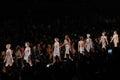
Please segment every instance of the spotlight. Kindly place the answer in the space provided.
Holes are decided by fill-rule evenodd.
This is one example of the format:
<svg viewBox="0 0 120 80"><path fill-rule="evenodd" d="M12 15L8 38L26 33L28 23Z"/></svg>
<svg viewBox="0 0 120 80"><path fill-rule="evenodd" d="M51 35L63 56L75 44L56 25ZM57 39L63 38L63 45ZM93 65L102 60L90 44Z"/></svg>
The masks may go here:
<svg viewBox="0 0 120 80"><path fill-rule="evenodd" d="M112 49L108 49L108 54L112 54Z"/></svg>
<svg viewBox="0 0 120 80"><path fill-rule="evenodd" d="M45 66L47 67L49 67L54 64L50 63Z"/></svg>

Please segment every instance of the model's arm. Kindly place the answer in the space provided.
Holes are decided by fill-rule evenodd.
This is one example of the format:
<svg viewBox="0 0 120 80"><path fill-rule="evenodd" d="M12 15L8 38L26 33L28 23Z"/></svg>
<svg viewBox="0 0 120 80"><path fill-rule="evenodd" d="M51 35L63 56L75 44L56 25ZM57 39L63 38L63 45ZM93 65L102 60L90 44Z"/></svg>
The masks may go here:
<svg viewBox="0 0 120 80"><path fill-rule="evenodd" d="M80 44L79 43L81 42L78 42L78 52L80 52L79 48L80 50Z"/></svg>
<svg viewBox="0 0 120 80"><path fill-rule="evenodd" d="M65 44L66 46L66 41L64 39L64 43L60 46L60 48L64 46Z"/></svg>
<svg viewBox="0 0 120 80"><path fill-rule="evenodd" d="M108 46L108 41L106 36L106 41Z"/></svg>
<svg viewBox="0 0 120 80"><path fill-rule="evenodd" d="M5 56L4 62L6 62L7 57Z"/></svg>
<svg viewBox="0 0 120 80"><path fill-rule="evenodd" d="M91 38L90 40L91 48L93 48L93 42Z"/></svg>
<svg viewBox="0 0 120 80"><path fill-rule="evenodd" d="M99 41L99 45L102 41L102 36Z"/></svg>
<svg viewBox="0 0 120 80"><path fill-rule="evenodd" d="M112 37L110 42L112 42L114 38L114 36Z"/></svg>

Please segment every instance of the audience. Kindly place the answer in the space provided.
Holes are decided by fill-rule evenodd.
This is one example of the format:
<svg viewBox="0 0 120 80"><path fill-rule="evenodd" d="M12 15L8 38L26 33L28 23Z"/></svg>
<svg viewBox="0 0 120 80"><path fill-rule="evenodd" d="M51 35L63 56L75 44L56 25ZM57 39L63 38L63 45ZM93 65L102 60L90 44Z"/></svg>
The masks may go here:
<svg viewBox="0 0 120 80"><path fill-rule="evenodd" d="M94 16L90 22L92 23L88 24L87 22L87 18L92 18L88 16L84 21L80 21L82 20L80 19L85 17L78 17L78 19L70 17L71 16L64 16L64 18L59 18L58 17L57 22L53 23L51 19L51 24L47 25L43 24L39 25L28 25L31 27L25 27L14 32L12 32L13 27L9 30L4 31L5 27L3 30L0 30L0 34L2 34L0 37L0 45L1 43L0 50L1 51L0 58L0 76L1 80L12 80L23 80L27 79L32 80L37 80L41 79L46 80L56 80L69 79L73 80L77 78L82 80L89 79L95 80L100 79L106 79L110 76L106 76L109 74L111 75L112 71L112 62L116 62L119 58L118 56L120 56L115 52L119 51L119 46L118 44L118 48L111 47L107 47L107 48L104 53L103 51L102 53L101 48L99 44L99 39L101 35L101 32L106 31L106 35L110 38L112 35L114 30L117 30L118 35L119 33L120 32L118 28L119 22L118 18L114 17L113 18L116 18L116 22L112 21L112 18L112 17L108 19L104 16ZM52 62L52 53L54 41L54 38L57 36L59 38L60 46L63 42L61 41L64 41L64 37L67 33L68 34L72 41L72 51L70 55L73 59L73 61L71 61L68 57L64 58L64 53L65 49L63 46L60 50L62 62L59 62L57 59L54 65L50 65L49 67L46 67L46 65ZM93 41L93 45L94 47L92 51L89 56L80 54L77 51L77 45L80 36L86 37L86 33L90 33ZM7 43L11 43L11 48L13 51L13 58L15 61L11 67L5 67L4 59L5 57L5 50L6 52L5 46ZM31 52L32 52L31 56L33 65L31 66L24 61L21 57L23 56L24 48L25 50L24 44L26 41L30 42ZM109 51L106 51L110 48L113 50L112 55L107 52ZM107 40L110 41L109 39Z"/></svg>

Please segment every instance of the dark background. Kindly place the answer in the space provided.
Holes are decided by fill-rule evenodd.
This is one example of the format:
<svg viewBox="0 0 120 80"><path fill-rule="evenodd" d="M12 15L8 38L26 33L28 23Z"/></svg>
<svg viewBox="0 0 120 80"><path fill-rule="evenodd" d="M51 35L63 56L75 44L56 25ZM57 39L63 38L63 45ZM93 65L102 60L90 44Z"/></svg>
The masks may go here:
<svg viewBox="0 0 120 80"><path fill-rule="evenodd" d="M93 35L97 35L98 38L99 34L100 36L102 31L106 31L109 35L112 35L113 30L117 30L119 34L120 33L119 28L120 30L120 12L119 14L120 7L119 2L114 0L78 0L80 1L74 0L58 0L54 1L48 0L23 0L25 1L19 0L3 0L5 1L0 1L0 51L5 50L5 46L7 43L11 43L13 48L14 47L19 44L24 46L24 42L27 41L35 43L42 39L40 38L46 39L47 36L48 40L50 35L53 41L53 37L60 35L63 39L64 38L64 34L68 33L71 34L78 34L83 35L89 32L92 36L92 38L96 36ZM117 75L116 70L118 73L119 68L118 64L119 60L119 56L117 54L117 58L116 55L113 59L113 65L110 62L109 66L108 64L102 64L105 62L104 59L101 59L101 55L100 57L94 57L98 60L94 60L97 61L95 62L100 64L101 66L100 66L96 64L96 66L92 64L87 64L89 65L82 64L83 66L82 65L83 69L80 64L80 68L80 75L77 75L77 77L84 75L84 76L83 77L95 80L98 79L107 79L113 77L114 73L116 76L114 77L115 79ZM53 70L53 72L48 71L45 69L46 71L43 69L40 69L40 72L42 75L37 75L39 78L39 76L46 79L50 77L44 77L43 75L48 75L46 74L41 73L45 72L52 75L53 76L52 72L56 75L57 75L60 69L56 70ZM97 66L101 68L101 67L102 65L103 70L103 71L104 72L91 74L93 69ZM73 77L70 73L74 71L67 71L69 72L64 74L70 74L69 76ZM60 79L64 78L66 76L62 74ZM102 60L103 63L99 63L99 60ZM29 77L31 78L33 75L30 74ZM112 71L111 69L112 65L113 66L114 66ZM84 73L88 75L85 75L82 73L84 72ZM91 78L90 75L94 75ZM46 35L46 37L42 36ZM56 68L59 66L58 64ZM31 73L34 73L31 71L30 69ZM93 77L97 76L97 78ZM75 74L75 77L76 79L76 75ZM76 38L74 39L79 39L77 38ZM114 52L117 53L117 52L118 51ZM87 71L88 70L89 74ZM102 78L100 77L103 76Z"/></svg>
<svg viewBox="0 0 120 80"><path fill-rule="evenodd" d="M10 1L7 1L5 0L0 2L0 14L1 12L0 19L0 41L3 46L7 43L18 44L24 43L25 41L30 40L35 37L41 33L46 34L51 34L50 36L54 34L61 33L66 33L73 32L81 34L81 33L88 32L92 34L93 32L100 33L104 30L111 32L113 31L111 30L119 30L119 25L120 21L119 10L120 7L118 2L114 0L110 1L106 0L105 1L97 0L78 0L80 1L72 0L59 0L55 1L43 0L27 0L23 1L19 0L15 1L14 0ZM34 37L30 37L33 36L35 36Z"/></svg>

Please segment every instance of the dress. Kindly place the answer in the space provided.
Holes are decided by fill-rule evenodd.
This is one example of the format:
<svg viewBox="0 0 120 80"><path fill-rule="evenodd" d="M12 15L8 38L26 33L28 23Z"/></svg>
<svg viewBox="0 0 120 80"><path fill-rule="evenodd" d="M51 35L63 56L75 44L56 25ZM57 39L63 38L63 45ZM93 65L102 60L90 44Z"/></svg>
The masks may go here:
<svg viewBox="0 0 120 80"><path fill-rule="evenodd" d="M102 48L106 47L107 43L107 40L105 36L102 36L101 39L102 44Z"/></svg>
<svg viewBox="0 0 120 80"><path fill-rule="evenodd" d="M116 33L113 37L114 48L115 47L117 47L119 42L119 39L117 34Z"/></svg>
<svg viewBox="0 0 120 80"><path fill-rule="evenodd" d="M70 45L68 41L67 40L63 41L65 42L65 54L70 54Z"/></svg>
<svg viewBox="0 0 120 80"><path fill-rule="evenodd" d="M92 46L92 40L90 39L86 39L86 44L85 42L86 48L86 50L89 52Z"/></svg>
<svg viewBox="0 0 120 80"><path fill-rule="evenodd" d="M30 47L26 47L24 53L24 60L28 63L30 60L31 62L31 56L30 58L31 51Z"/></svg>
<svg viewBox="0 0 120 80"><path fill-rule="evenodd" d="M12 53L11 49L7 49L6 51L6 55L5 62L6 60L6 65L12 65L14 61L13 60Z"/></svg>
<svg viewBox="0 0 120 80"><path fill-rule="evenodd" d="M116 43L118 43L119 42L118 35L115 35L113 36L114 38L113 42Z"/></svg>
<svg viewBox="0 0 120 80"><path fill-rule="evenodd" d="M79 45L80 45L79 49L81 54L84 54L84 49L83 44L80 40Z"/></svg>
<svg viewBox="0 0 120 80"><path fill-rule="evenodd" d="M68 44L66 44L65 47L65 52L66 54L70 54L70 51L69 53L70 49L70 45Z"/></svg>
<svg viewBox="0 0 120 80"><path fill-rule="evenodd" d="M60 51L59 46L59 42L55 42L54 45L53 57L54 56L60 56Z"/></svg>

